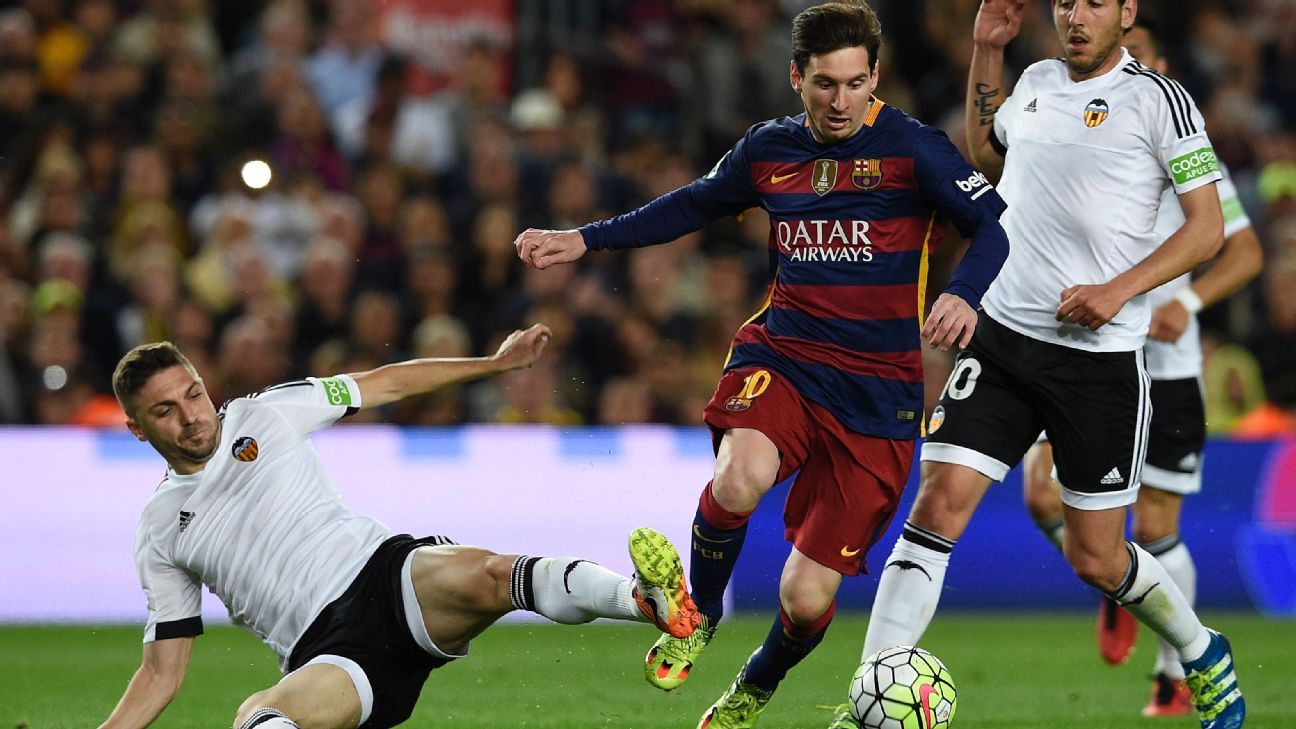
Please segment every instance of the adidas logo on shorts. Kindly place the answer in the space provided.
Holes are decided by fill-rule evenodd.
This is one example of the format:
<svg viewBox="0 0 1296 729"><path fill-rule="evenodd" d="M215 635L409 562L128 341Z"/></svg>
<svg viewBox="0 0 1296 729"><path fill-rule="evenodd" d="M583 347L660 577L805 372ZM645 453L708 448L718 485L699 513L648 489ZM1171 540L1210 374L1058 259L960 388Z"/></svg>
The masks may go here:
<svg viewBox="0 0 1296 729"><path fill-rule="evenodd" d="M1103 485L1114 485L1122 483L1124 479L1117 468L1113 468L1101 479L1100 483Z"/></svg>

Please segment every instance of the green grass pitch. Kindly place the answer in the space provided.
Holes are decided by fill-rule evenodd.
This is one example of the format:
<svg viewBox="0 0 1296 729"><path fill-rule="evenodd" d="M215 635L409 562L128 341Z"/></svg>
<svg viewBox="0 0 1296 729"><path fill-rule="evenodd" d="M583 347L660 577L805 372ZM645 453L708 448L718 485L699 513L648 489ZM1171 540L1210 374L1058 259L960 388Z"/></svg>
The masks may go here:
<svg viewBox="0 0 1296 729"><path fill-rule="evenodd" d="M724 688L767 630L769 618L753 615L727 621L686 686L665 694L644 683L639 663L654 634L644 626L597 625L577 627L516 623L496 626L474 642L470 657L434 672L407 727L510 729L514 727L688 729ZM1198 725L1193 718L1148 720L1137 715L1147 696L1155 645L1145 629L1132 661L1119 669L1102 666L1094 646L1090 616L1077 614L949 614L939 615L923 644L947 662L959 689L956 729L1136 727L1142 729L1187 729ZM111 710L139 660L139 628L0 627L0 729L25 725L33 729L95 726ZM229 726L236 706L249 694L278 680L273 654L245 632L227 627L214 627L198 640L184 691L157 724L162 727L206 729ZM1296 644L1296 624L1244 614L1208 615L1208 622L1226 632L1234 644L1249 708L1248 729L1296 728ZM841 702L867 626L864 615L842 613L834 622L823 645L787 678L759 724L762 729L825 727L830 713L815 706Z"/></svg>

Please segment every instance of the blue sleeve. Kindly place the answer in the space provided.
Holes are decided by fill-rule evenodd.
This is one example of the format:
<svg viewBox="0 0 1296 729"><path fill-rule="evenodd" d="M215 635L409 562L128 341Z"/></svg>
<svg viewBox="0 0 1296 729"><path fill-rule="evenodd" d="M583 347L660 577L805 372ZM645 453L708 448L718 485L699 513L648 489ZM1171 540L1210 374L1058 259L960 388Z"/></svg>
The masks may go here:
<svg viewBox="0 0 1296 729"><path fill-rule="evenodd" d="M719 218L740 213L759 204L747 157L753 128L726 153L707 175L656 199L634 211L606 220L592 223L579 228L588 250L612 250L641 247L669 242L703 227Z"/></svg>
<svg viewBox="0 0 1296 729"><path fill-rule="evenodd" d="M998 219L1007 206L986 177L967 162L942 132L928 128L925 135L920 137L915 150L915 176L919 189L938 212L952 221L964 237L970 239L970 244L944 291L958 296L975 309L1001 268L1008 255L1008 238Z"/></svg>

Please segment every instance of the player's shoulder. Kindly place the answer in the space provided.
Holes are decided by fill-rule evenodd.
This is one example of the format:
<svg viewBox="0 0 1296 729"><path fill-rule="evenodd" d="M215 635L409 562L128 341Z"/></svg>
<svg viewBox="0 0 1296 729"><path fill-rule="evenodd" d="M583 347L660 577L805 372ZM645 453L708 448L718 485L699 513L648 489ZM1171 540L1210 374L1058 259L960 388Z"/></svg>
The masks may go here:
<svg viewBox="0 0 1296 729"><path fill-rule="evenodd" d="M1051 57L1034 62L1025 68L1018 77L1013 93L1027 85L1034 87L1062 86L1068 81L1067 68L1065 59L1058 57Z"/></svg>
<svg viewBox="0 0 1296 729"><path fill-rule="evenodd" d="M891 138L892 143L907 151L908 156L917 156L921 151L926 150L953 148L953 144L944 130L923 122L902 109L888 104L882 108L874 125L875 129Z"/></svg>
<svg viewBox="0 0 1296 729"><path fill-rule="evenodd" d="M804 125L804 114L793 116L786 116L765 120L752 125L748 130L744 137L748 144L758 144L776 142L803 133L802 129Z"/></svg>
<svg viewBox="0 0 1296 729"><path fill-rule="evenodd" d="M1119 82L1137 101L1141 107L1148 110L1163 109L1170 113L1181 132L1181 137L1196 131L1197 124L1191 112L1196 107L1191 95L1180 82L1132 60L1118 70Z"/></svg>
<svg viewBox="0 0 1296 729"><path fill-rule="evenodd" d="M241 410L269 406L285 402L313 398L317 378L305 378L272 385L257 392L233 399L222 405L221 411L232 414Z"/></svg>

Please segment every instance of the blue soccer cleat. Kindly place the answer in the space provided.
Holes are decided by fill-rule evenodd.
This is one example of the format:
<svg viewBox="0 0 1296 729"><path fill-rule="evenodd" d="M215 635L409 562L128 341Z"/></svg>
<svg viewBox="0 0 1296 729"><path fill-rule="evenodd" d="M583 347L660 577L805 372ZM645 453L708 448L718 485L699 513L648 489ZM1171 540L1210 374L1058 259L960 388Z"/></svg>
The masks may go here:
<svg viewBox="0 0 1296 729"><path fill-rule="evenodd" d="M1210 643L1205 653L1199 658L1191 662L1183 663L1186 675L1185 681L1191 690L1193 703L1198 713L1201 729L1239 729L1243 727L1245 715L1245 702L1239 687L1230 644L1224 636L1211 629Z"/></svg>

